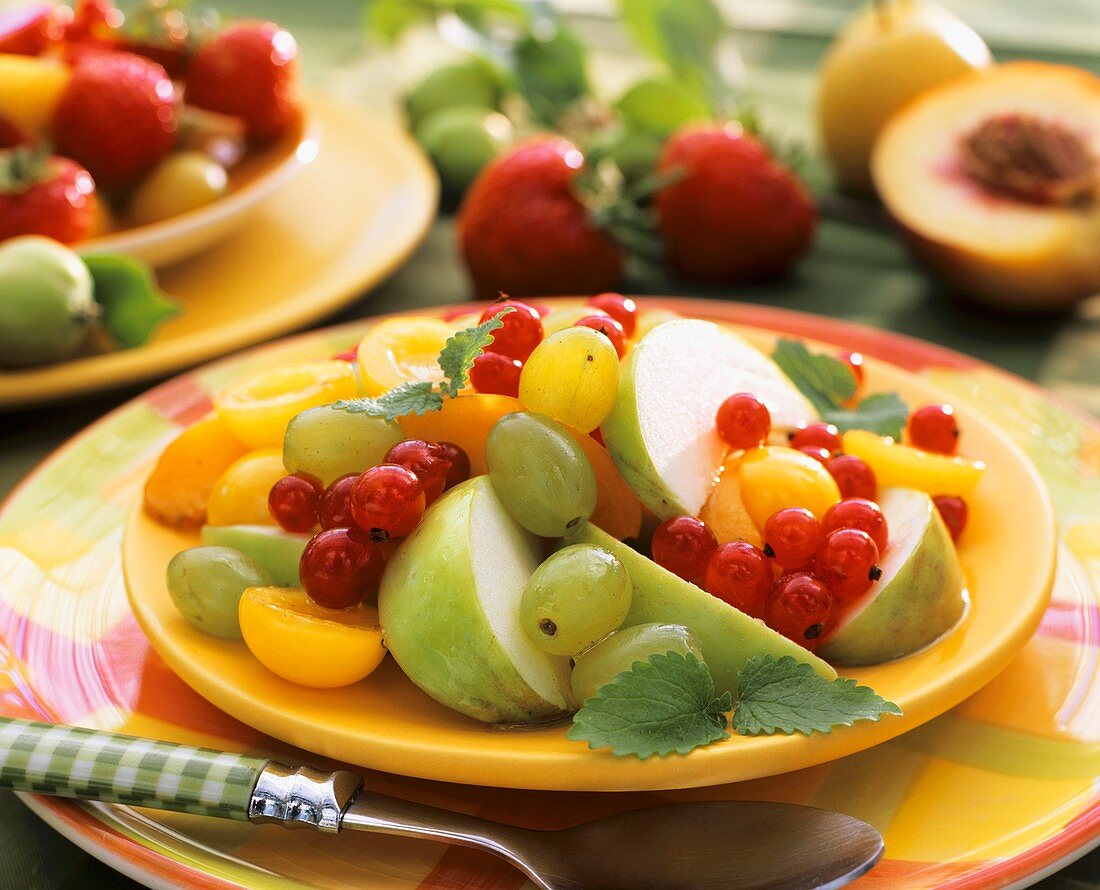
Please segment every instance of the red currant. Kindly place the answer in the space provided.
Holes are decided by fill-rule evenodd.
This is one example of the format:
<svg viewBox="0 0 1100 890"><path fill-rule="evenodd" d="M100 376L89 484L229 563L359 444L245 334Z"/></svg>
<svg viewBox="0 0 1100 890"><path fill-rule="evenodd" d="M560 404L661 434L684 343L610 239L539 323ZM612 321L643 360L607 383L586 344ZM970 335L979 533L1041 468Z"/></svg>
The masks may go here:
<svg viewBox="0 0 1100 890"><path fill-rule="evenodd" d="M798 448L797 450L813 458L823 464L827 464L832 456L830 451L820 446L811 445Z"/></svg>
<svg viewBox="0 0 1100 890"><path fill-rule="evenodd" d="M318 503L324 488L315 477L304 474L293 474L280 478L270 489L268 500L269 513L283 529L293 532L307 532L316 525L318 520Z"/></svg>
<svg viewBox="0 0 1100 890"><path fill-rule="evenodd" d="M523 367L521 362L498 353L485 352L475 358L469 374L470 382L478 393L503 395L514 397L518 397L520 375Z"/></svg>
<svg viewBox="0 0 1100 890"><path fill-rule="evenodd" d="M954 454L960 432L954 415L953 406L946 404L925 406L914 412L909 418L907 432L910 443L922 450L944 454Z"/></svg>
<svg viewBox="0 0 1100 890"><path fill-rule="evenodd" d="M858 529L850 528L840 528L826 535L814 558L814 574L828 584L836 596L842 599L853 598L865 592L882 575L878 565L879 551L870 535Z"/></svg>
<svg viewBox="0 0 1100 890"><path fill-rule="evenodd" d="M422 486L427 503L434 501L444 490L450 466L444 450L438 445L417 439L407 439L393 446L386 454L382 462L386 464L394 464L406 467L415 473Z"/></svg>
<svg viewBox="0 0 1100 890"><path fill-rule="evenodd" d="M861 459L851 455L837 455L826 462L826 467L836 482L842 498L857 497L873 500L877 492L877 482L873 471L868 464Z"/></svg>
<svg viewBox="0 0 1100 890"><path fill-rule="evenodd" d="M627 337L632 337L636 329L637 317L637 307L634 300L615 293L604 293L587 299L585 304L605 312L619 323Z"/></svg>
<svg viewBox="0 0 1100 890"><path fill-rule="evenodd" d="M488 348L491 352L522 361L526 359L543 338L543 327L538 310L529 304L519 300L504 300L495 303L486 308L479 319L483 323L492 318L504 309L509 308L515 310L507 313L501 317L502 327L492 332L493 341Z"/></svg>
<svg viewBox="0 0 1100 890"><path fill-rule="evenodd" d="M880 554L885 551L888 543L888 529L886 520L878 504L868 499L853 497L841 500L828 509L822 520L822 530L824 535L841 528L853 528L866 532L876 544Z"/></svg>
<svg viewBox="0 0 1100 890"><path fill-rule="evenodd" d="M817 446L825 449L830 452L840 451L841 445L841 439L837 427L828 423L813 423L799 428L789 434L789 444L791 448L800 449L807 446Z"/></svg>
<svg viewBox="0 0 1100 890"><path fill-rule="evenodd" d="M626 338L623 327L612 317L605 315L591 315L579 319L574 326L585 326L597 331L607 337L614 347L619 358L623 357L626 351Z"/></svg>
<svg viewBox="0 0 1100 890"><path fill-rule="evenodd" d="M319 533L308 542L302 554L299 565L299 574L306 593L321 606L336 609L354 606L376 592L385 565L381 550L373 543L353 537L347 528L332 528Z"/></svg>
<svg viewBox="0 0 1100 890"><path fill-rule="evenodd" d="M863 381L864 371L863 366L864 362L864 358L861 353L857 352L846 351L841 353L839 359L847 365L856 381L857 388L862 385Z"/></svg>
<svg viewBox="0 0 1100 890"><path fill-rule="evenodd" d="M606 443L598 426L589 432L590 437L596 441L600 446L606 447Z"/></svg>
<svg viewBox="0 0 1100 890"><path fill-rule="evenodd" d="M963 499L956 496L944 495L937 495L932 499L951 535L953 540L957 541L966 526L968 518L968 505Z"/></svg>
<svg viewBox="0 0 1100 890"><path fill-rule="evenodd" d="M707 560L717 547L717 542L711 530L700 520L689 516L678 516L665 521L659 525L653 534L651 548L654 561L685 580L693 581L703 573Z"/></svg>
<svg viewBox="0 0 1100 890"><path fill-rule="evenodd" d="M349 500L351 491L359 474L348 474L333 481L323 493L318 506L318 518L323 529L340 528L348 528L354 525L351 514Z"/></svg>
<svg viewBox="0 0 1100 890"><path fill-rule="evenodd" d="M442 449L450 465L445 482L445 489L451 488L470 477L470 461L468 455L459 445L449 442L438 442L438 446Z"/></svg>
<svg viewBox="0 0 1100 890"><path fill-rule="evenodd" d="M766 598L773 582L773 572L766 556L760 549L744 541L735 541L719 545L711 554L706 563L703 576L703 587L709 593L751 616L763 619Z"/></svg>
<svg viewBox="0 0 1100 890"><path fill-rule="evenodd" d="M794 569L804 565L814 556L821 541L822 535L821 525L815 516L809 510L799 507L782 508L766 520L763 531L764 545L764 553L783 569Z"/></svg>
<svg viewBox="0 0 1100 890"><path fill-rule="evenodd" d="M751 393L738 393L725 399L719 407L716 416L716 424L717 430L722 439L733 448L748 449L761 445L767 437L771 428L770 414L766 406Z"/></svg>
<svg viewBox="0 0 1100 890"><path fill-rule="evenodd" d="M361 474L352 489L349 501L353 520L359 528L377 542L404 535L413 529L422 517L426 504L424 491L415 473L404 466L389 464L380 464Z"/></svg>
<svg viewBox="0 0 1100 890"><path fill-rule="evenodd" d="M832 593L822 581L807 573L796 573L782 576L773 586L767 598L765 610L765 620L770 627L793 641L811 650L820 645L832 619L834 606Z"/></svg>

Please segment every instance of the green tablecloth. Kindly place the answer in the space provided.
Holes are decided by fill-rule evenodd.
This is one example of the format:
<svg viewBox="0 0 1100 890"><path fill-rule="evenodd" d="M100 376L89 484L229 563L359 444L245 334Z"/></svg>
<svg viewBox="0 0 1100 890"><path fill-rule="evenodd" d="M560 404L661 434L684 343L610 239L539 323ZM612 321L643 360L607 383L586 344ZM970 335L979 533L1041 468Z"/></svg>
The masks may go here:
<svg viewBox="0 0 1100 890"><path fill-rule="evenodd" d="M792 279L772 286L743 291L703 292L676 287L673 292L764 303L860 321L903 332L957 349L1034 380L1074 326L1068 317L1024 323L957 306L921 275L890 234L826 219L813 252ZM794 136L809 140L813 74L831 28L855 4L850 0L799 3L786 0L742 0L726 4L732 20L743 25L737 44L746 65L746 85L758 98L768 120ZM277 18L300 38L309 83L351 100L377 106L386 103L396 84L426 64L423 55L405 51L395 64L365 47L357 28L360 0L235 0L218 4L229 13ZM1100 5L1094 0L1062 0L1045 4L983 0L949 2L992 38L1000 58L1032 54L1100 69ZM37 820L9 794L0 794L0 888L122 887L134 885L74 847ZM410 262L386 284L332 320L341 321L372 314L457 301L466 297L466 283L454 256L451 220L442 218ZM69 405L7 415L0 433L0 495L7 493L26 472L72 434L133 394L135 390L88 398ZM613 52L623 42L613 23L589 13L599 0L562 0L570 12L579 12L578 25L611 52L598 66L612 81L637 63ZM1039 885L1050 890L1077 890L1100 886L1100 854L1093 854Z"/></svg>

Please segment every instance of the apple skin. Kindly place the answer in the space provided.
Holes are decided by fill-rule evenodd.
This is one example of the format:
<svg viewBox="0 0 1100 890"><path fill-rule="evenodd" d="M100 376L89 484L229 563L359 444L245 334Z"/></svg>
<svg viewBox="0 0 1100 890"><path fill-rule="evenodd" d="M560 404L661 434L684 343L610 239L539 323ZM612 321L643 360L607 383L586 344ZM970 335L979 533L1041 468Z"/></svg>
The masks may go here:
<svg viewBox="0 0 1100 890"><path fill-rule="evenodd" d="M574 709L569 686L569 659L547 655L536 648L519 626L519 602L524 584L541 560L538 540L508 516L485 475L462 482L434 503L416 528L391 555L379 589L378 605L387 647L409 679L439 703L486 723L521 724L556 718ZM474 551L472 522L480 511L494 511L494 521L499 532L492 545L514 562L511 567L522 577L517 589L504 591L504 605L529 659L540 661L544 674L553 676L555 702L543 697L523 677L491 626L478 593L476 565L501 556Z"/></svg>
<svg viewBox="0 0 1100 890"><path fill-rule="evenodd" d="M624 563L633 585L632 603L622 627L654 623L683 625L689 629L698 641L718 694L728 690L736 696L738 672L751 657L770 654L777 659L787 655L808 664L819 674L831 680L837 676L835 670L819 657L767 627L764 623L749 616L664 569L648 558L589 524L569 537L568 541L594 544L608 550Z"/></svg>
<svg viewBox="0 0 1100 890"><path fill-rule="evenodd" d="M300 586L299 565L301 554L312 535L290 533L276 527L255 525L205 526L201 529L201 544L233 548L245 554L266 570L271 576L273 585L281 587L296 587Z"/></svg>
<svg viewBox="0 0 1100 890"><path fill-rule="evenodd" d="M883 561L884 577L869 592L866 604L839 627L817 652L837 665L872 665L896 659L925 647L957 625L966 608L965 577L949 533L929 495L912 489L887 488L880 491L879 502L892 534L906 526L908 534L919 535L919 540L900 566L890 566L890 543Z"/></svg>

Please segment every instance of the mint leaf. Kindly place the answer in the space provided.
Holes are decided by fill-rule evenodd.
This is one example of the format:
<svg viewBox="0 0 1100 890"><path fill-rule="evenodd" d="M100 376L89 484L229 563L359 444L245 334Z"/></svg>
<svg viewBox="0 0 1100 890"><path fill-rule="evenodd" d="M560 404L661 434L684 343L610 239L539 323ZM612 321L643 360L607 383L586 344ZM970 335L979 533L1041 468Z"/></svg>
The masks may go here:
<svg viewBox="0 0 1100 890"><path fill-rule="evenodd" d="M590 749L609 747L616 756L634 755L643 760L655 754L664 756L674 751L682 755L696 748L728 737L725 714L733 703L729 692L715 699L713 681L707 666L692 655L671 651L666 654L654 654L646 661L635 662L631 670L619 673L587 700L575 715L566 737L587 742Z"/></svg>
<svg viewBox="0 0 1100 890"><path fill-rule="evenodd" d="M861 400L853 410L831 409L822 413L822 419L835 425L842 432L849 429L863 429L896 439L900 439L908 418L908 407L896 392L872 394Z"/></svg>
<svg viewBox="0 0 1100 890"><path fill-rule="evenodd" d="M461 389L467 384L469 372L474 361L493 340L492 331L503 327L502 317L508 313L516 311L513 307L505 307L488 320L474 327L465 329L454 334L446 342L439 356L438 363L448 381L441 386L448 397L456 397Z"/></svg>
<svg viewBox="0 0 1100 890"><path fill-rule="evenodd" d="M586 51L579 39L559 22L545 17L528 33L523 35L511 49L516 81L520 92L539 122L553 126L561 115L576 101L590 92L586 66Z"/></svg>
<svg viewBox="0 0 1100 890"><path fill-rule="evenodd" d="M93 279L95 299L102 308L102 323L114 340L125 349L145 344L160 324L180 313L180 307L159 289L151 272L145 264L126 256L110 254L88 255L82 258Z"/></svg>
<svg viewBox="0 0 1100 890"><path fill-rule="evenodd" d="M867 687L857 685L856 680L841 678L830 681L819 675L807 664L787 655L778 660L766 655L751 658L740 671L738 681L738 702L732 718L733 728L742 735L771 735L778 731L788 734L799 732L809 735L816 731L828 734L835 725L851 725L858 720L878 721L883 714L902 715L901 709L895 703L886 700Z"/></svg>
<svg viewBox="0 0 1100 890"><path fill-rule="evenodd" d="M441 409L444 395L436 389L436 385L428 381L409 381L377 397L336 401L333 408L355 414L366 414L384 417L387 421L410 414L421 414Z"/></svg>
<svg viewBox="0 0 1100 890"><path fill-rule="evenodd" d="M851 371L843 362L824 354L812 354L802 341L781 339L776 345L771 357L796 386L811 402L820 414L840 407L856 393L857 383Z"/></svg>

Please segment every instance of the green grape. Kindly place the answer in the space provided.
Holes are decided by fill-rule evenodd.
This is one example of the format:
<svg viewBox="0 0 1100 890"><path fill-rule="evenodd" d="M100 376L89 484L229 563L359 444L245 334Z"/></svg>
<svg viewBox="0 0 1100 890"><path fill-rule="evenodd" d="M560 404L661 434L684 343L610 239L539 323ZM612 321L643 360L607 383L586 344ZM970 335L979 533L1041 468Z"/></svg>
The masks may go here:
<svg viewBox="0 0 1100 890"><path fill-rule="evenodd" d="M441 67L431 72L406 95L405 103L411 127L416 127L429 113L443 108L459 106L472 106L490 109L496 108L500 100L502 91L500 75L489 63L477 58L464 62Z"/></svg>
<svg viewBox="0 0 1100 890"><path fill-rule="evenodd" d="M519 397L524 406L586 433L598 427L612 409L618 391L619 363L616 351L607 337L588 327L570 327L553 334L542 341L529 356L520 375Z"/></svg>
<svg viewBox="0 0 1100 890"><path fill-rule="evenodd" d="M497 494L515 520L530 531L543 537L560 537L588 519L596 505L597 485L594 473L586 456L569 433L545 416L517 411L500 418L491 429L486 441L485 454L490 479Z"/></svg>
<svg viewBox="0 0 1100 890"><path fill-rule="evenodd" d="M542 563L527 582L520 603L520 622L527 634L542 650L555 655L575 655L620 626L629 611L632 591L631 581L622 563L608 551L592 545L574 544L559 550Z"/></svg>
<svg viewBox="0 0 1100 890"><path fill-rule="evenodd" d="M388 450L404 438L401 428L394 422L370 415L349 413L327 405L308 409L295 416L288 424L284 439L283 462L288 472L309 474L319 479L326 487L340 476L351 473L360 473L381 462Z"/></svg>
<svg viewBox="0 0 1100 890"><path fill-rule="evenodd" d="M179 552L169 562L167 570L167 584L170 596L179 611L190 623L203 632L226 639L242 639L238 618L238 603L245 589L256 586L271 586L273 582L269 573L254 560L242 553L229 547L213 546L199 546Z"/></svg>
<svg viewBox="0 0 1100 890"><path fill-rule="evenodd" d="M276 526L248 525L235 525L219 526L203 525L200 534L201 544L231 548L240 552L252 559L271 575L273 585L284 587L300 587L299 565L302 553L313 535L288 532Z"/></svg>
<svg viewBox="0 0 1100 890"><path fill-rule="evenodd" d="M582 703L621 672L630 670L635 662L647 660L650 655L674 651L685 655L690 652L702 662L701 650L696 638L686 626L672 624L649 623L616 630L576 657L571 682L575 700Z"/></svg>
<svg viewBox="0 0 1100 890"><path fill-rule="evenodd" d="M460 106L439 109L428 114L416 129L416 137L431 158L440 174L443 185L449 192L462 193L471 184L483 167L495 158L511 141L513 134L512 123L503 115L487 109L468 106Z"/></svg>

